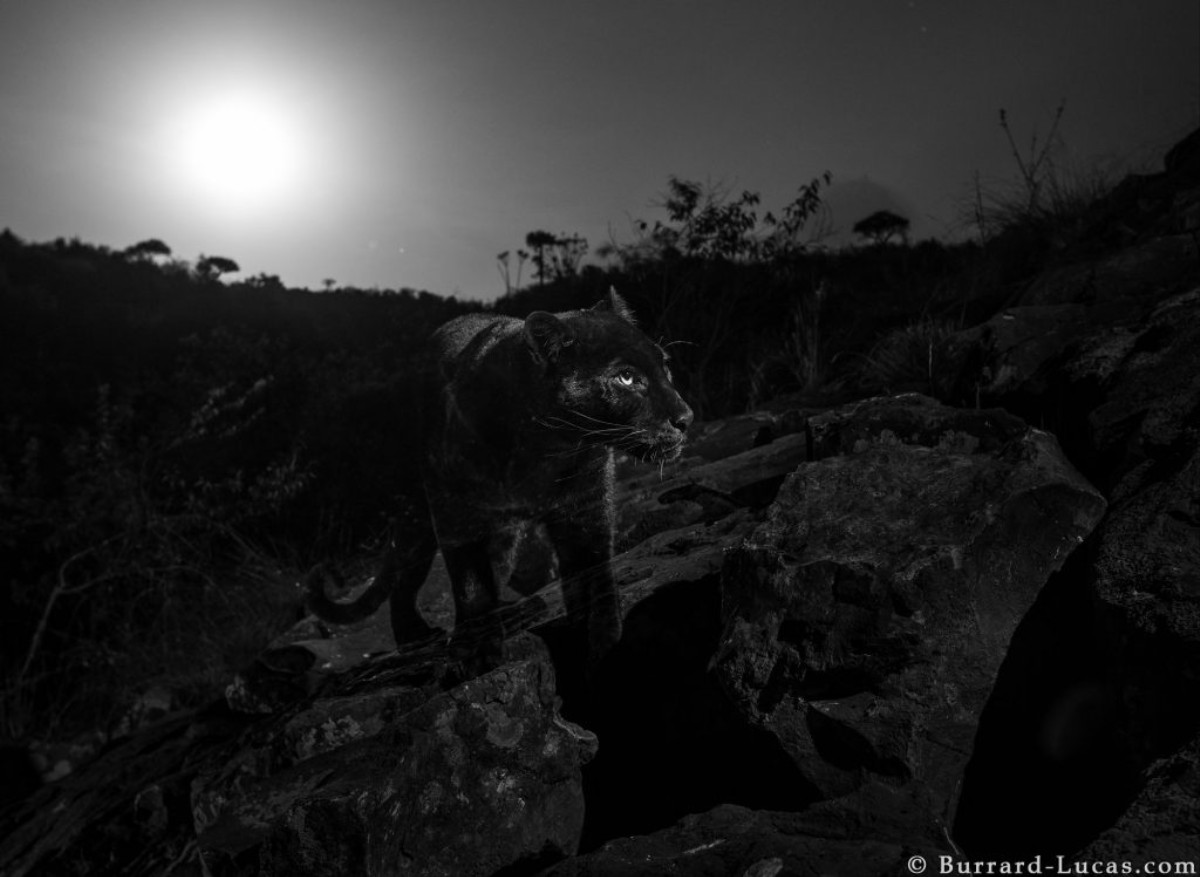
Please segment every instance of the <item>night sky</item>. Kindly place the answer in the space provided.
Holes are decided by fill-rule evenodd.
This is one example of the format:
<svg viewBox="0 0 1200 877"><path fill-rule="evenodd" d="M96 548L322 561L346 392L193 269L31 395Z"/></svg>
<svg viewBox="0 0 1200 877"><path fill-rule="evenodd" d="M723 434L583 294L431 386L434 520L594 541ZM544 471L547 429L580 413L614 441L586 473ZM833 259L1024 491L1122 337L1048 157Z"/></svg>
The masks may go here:
<svg viewBox="0 0 1200 877"><path fill-rule="evenodd" d="M0 7L0 225L33 242L72 236L117 248L156 236L187 260L202 252L234 258L246 274L277 273L286 284L319 288L326 277L345 285L418 288L488 300L503 291L495 254L520 247L530 229L582 234L593 245L632 238L631 218L653 218L670 174L762 192L764 209L778 209L815 175L832 171L834 223L843 229L884 206L912 218L914 238L963 236L963 212L977 171L989 185L1016 173L997 116L1003 107L1021 140L1047 129L1063 100L1061 162L1081 170L1122 165L1147 171L1176 140L1200 124L1200 4L1193 0L869 0L473 0L338 0L12 0Z"/></svg>

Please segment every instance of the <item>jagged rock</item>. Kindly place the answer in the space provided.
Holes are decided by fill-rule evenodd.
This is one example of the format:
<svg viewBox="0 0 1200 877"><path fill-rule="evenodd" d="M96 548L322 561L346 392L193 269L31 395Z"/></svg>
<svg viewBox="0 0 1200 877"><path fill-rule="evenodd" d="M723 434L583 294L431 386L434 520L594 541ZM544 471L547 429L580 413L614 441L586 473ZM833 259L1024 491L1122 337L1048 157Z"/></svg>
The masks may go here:
<svg viewBox="0 0 1200 877"><path fill-rule="evenodd" d="M845 454L801 465L785 482L767 520L727 560L721 581L726 630L714 665L723 685L747 718L776 735L804 776L828 797L847 794L872 776L925 783L938 803L938 815L948 820L979 717L1015 627L1047 579L1100 520L1105 501L1066 461L1051 435L1024 427L1003 412L962 412L916 397L863 402L811 422L815 445Z"/></svg>
<svg viewBox="0 0 1200 877"><path fill-rule="evenodd" d="M584 817L579 767L596 754L595 736L559 716L552 668L538 639L526 635L510 641L502 668L455 686L436 672L374 661L329 681L320 696L269 717L236 715L219 709L173 716L114 745L74 774L38 790L19 814L7 814L0 855L6 877L48 873L77 873L75 863L128 877L166 873L243 874L490 874L510 865L529 867L574 851Z"/></svg>
<svg viewBox="0 0 1200 877"><path fill-rule="evenodd" d="M1162 173L1130 175L1090 209L1080 243L1055 266L1038 274L1012 297L1008 307L982 323L955 333L944 352L944 366L954 374L951 399L969 403L985 397L989 404L1012 404L1019 393L1029 391L1019 385L1036 378L1041 366L1053 373L1063 347L1100 329L1137 325L1158 305L1194 286L1200 249L1195 232L1200 226L1200 137L1200 130L1181 141L1167 156Z"/></svg>
<svg viewBox="0 0 1200 877"><path fill-rule="evenodd" d="M871 398L836 408L810 419L812 459L853 454L880 444L901 444L934 448L945 452L969 455L975 453L993 454L1028 432L1028 426L1019 418L1001 409L963 409L948 407L927 396L913 393L897 396Z"/></svg>
<svg viewBox="0 0 1200 877"><path fill-rule="evenodd" d="M918 856L933 869L940 855L951 855L940 828L929 819L930 805L922 789L871 783L848 797L819 803L801 812L758 811L726 804L704 813L687 816L672 827L649 835L628 837L610 841L594 852L543 870L541 877L656 877L660 875L780 877L813 874L863 875L914 874L908 863Z"/></svg>
<svg viewBox="0 0 1200 877"><path fill-rule="evenodd" d="M1144 787L1115 825L1104 832L1077 855L1076 859L1086 862L1113 861L1140 867L1150 863L1195 862L1200 846L1200 736L1171 756L1155 762L1143 773Z"/></svg>
<svg viewBox="0 0 1200 877"><path fill-rule="evenodd" d="M690 429L686 453L689 458L700 458L710 462L727 458L765 445L783 436L804 432L809 412L786 405L778 410L761 410L720 420L704 422L695 425Z"/></svg>
<svg viewBox="0 0 1200 877"><path fill-rule="evenodd" d="M199 767L213 760L247 727L248 719L216 709L176 714L110 745L99 756L57 781L40 787L19 810L5 812L0 831L0 873L12 877L38 874L118 873L125 877L146 877L167 873L197 873L197 852L190 812L189 785Z"/></svg>
<svg viewBox="0 0 1200 877"><path fill-rule="evenodd" d="M1157 760L1168 758L1200 731L1200 443L1200 291L1190 291L1164 300L1146 316L1091 334L1070 347L1051 370L1024 385L1015 401L1031 416L1051 420L1073 458L1110 499L1109 511L1053 599L1040 603L1024 622L1025 633L996 685L964 785L958 837L982 856L1040 851L1073 853L1114 822L1139 794L1140 774ZM1148 786L1137 799L1150 809L1156 787ZM995 846L994 838L1009 838L1008 846Z"/></svg>
<svg viewBox="0 0 1200 877"><path fill-rule="evenodd" d="M1042 306L1072 303L1087 304L1093 311L1093 319L1110 322L1141 312L1159 300L1184 289L1194 272L1197 258L1197 243L1191 234L1177 234L1136 243L1100 259L1077 263L1048 271L1033 281L1020 296L1017 305Z"/></svg>
<svg viewBox="0 0 1200 877"><path fill-rule="evenodd" d="M193 808L199 846L213 874L234 872L254 861L262 873L302 875L354 874L487 875L513 865L569 855L577 848L584 815L579 768L595 754L595 736L559 716L552 666L540 642L525 635L507 645L522 654L493 671L432 696L421 688L402 686L327 694L270 730L238 743L229 761L193 782Z"/></svg>
<svg viewBox="0 0 1200 877"><path fill-rule="evenodd" d="M957 395L966 400L993 399L1014 389L1034 376L1047 361L1061 352L1068 342L1096 327L1086 305L1077 303L1046 305L1030 305L1007 308L981 324L955 333L948 345L947 359L958 364Z"/></svg>
<svg viewBox="0 0 1200 877"><path fill-rule="evenodd" d="M617 542L622 547L633 546L653 534L698 523L712 523L742 508L763 508L772 501L784 477L807 457L808 439L805 433L793 433L712 462L693 457L664 480L655 469L640 468L618 483L615 502L618 511Z"/></svg>

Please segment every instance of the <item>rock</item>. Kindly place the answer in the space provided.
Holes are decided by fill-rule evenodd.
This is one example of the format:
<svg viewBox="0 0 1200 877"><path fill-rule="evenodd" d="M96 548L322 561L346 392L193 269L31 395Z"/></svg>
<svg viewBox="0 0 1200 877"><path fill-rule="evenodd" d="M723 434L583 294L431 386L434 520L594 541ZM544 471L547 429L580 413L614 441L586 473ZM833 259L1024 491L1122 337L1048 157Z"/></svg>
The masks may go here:
<svg viewBox="0 0 1200 877"><path fill-rule="evenodd" d="M1001 409L959 409L946 406L927 396L911 393L898 396L871 398L842 406L810 419L812 459L853 454L879 444L901 444L928 447L961 454L994 453L1028 432L1028 426L1019 418Z"/></svg>
<svg viewBox="0 0 1200 877"><path fill-rule="evenodd" d="M580 769L596 752L596 737L561 717L546 649L528 634L508 642L503 667L465 683L381 659L327 680L319 696L267 717L236 715L220 709L174 715L117 743L70 776L36 791L22 811L5 813L0 852L5 877L47 873L76 873L76 863L132 877L172 872L204 874L490 874L509 866L529 870L575 851L584 817Z"/></svg>
<svg viewBox="0 0 1200 877"><path fill-rule="evenodd" d="M1063 266L1039 275L1020 296L1016 305L1041 306L1075 303L1089 305L1096 321L1112 322L1133 313L1143 312L1157 302L1184 289L1195 272L1197 245L1191 234L1176 234L1136 243L1098 259Z"/></svg>
<svg viewBox="0 0 1200 877"><path fill-rule="evenodd" d="M811 412L789 406L778 410L760 410L715 421L703 422L690 427L686 452L688 458L699 458L709 462L720 460L760 447L784 436L804 432L807 417Z"/></svg>
<svg viewBox="0 0 1200 877"><path fill-rule="evenodd" d="M964 782L956 838L983 859L1039 852L1073 854L1120 817L1138 799L1150 808L1154 787L1139 792L1142 773L1200 733L1200 438L1200 290L1169 297L1147 313L1080 338L1043 373L1020 388L1009 404L1031 417L1051 423L1071 456L1109 498L1109 511L1056 588L1028 614L997 682L976 742L976 754Z"/></svg>
<svg viewBox="0 0 1200 877"><path fill-rule="evenodd" d="M747 718L779 739L804 777L829 798L850 793L874 776L894 782L920 781L932 792L938 817L950 822L961 774L970 756L976 725L1013 632L1045 582L1100 520L1105 501L1066 461L1052 437L999 412L961 412L916 396L860 403L811 422L815 447L844 454L801 465L785 482L767 520L727 560L721 577L725 629L714 665L722 685Z"/></svg>
<svg viewBox="0 0 1200 877"><path fill-rule="evenodd" d="M22 808L0 812L0 872L9 877L44 874L107 873L138 877L170 873L199 873L188 787L198 767L215 758L247 727L248 719L216 709L175 714L110 745L98 756L58 781L36 790Z"/></svg>
<svg viewBox="0 0 1200 877"><path fill-rule="evenodd" d="M663 479L656 468L639 467L619 483L615 503L618 510L617 543L620 548L633 547L651 535L697 523L713 523L742 508L764 508L772 501L784 477L808 456L808 437L803 433L792 433L718 460L707 462L695 457L672 472L671 478Z"/></svg>
<svg viewBox="0 0 1200 877"><path fill-rule="evenodd" d="M1076 303L1045 305L1030 305L1007 308L983 323L956 333L950 339L947 356L950 361L958 363L960 371L955 392L965 401L991 400L1011 391L1034 376L1047 361L1058 355L1069 342L1096 327L1087 306Z"/></svg>
<svg viewBox="0 0 1200 877"><path fill-rule="evenodd" d="M935 868L938 856L949 854L943 834L928 818L929 804L920 789L871 783L848 797L820 803L801 812L757 811L730 804L684 818L671 827L655 833L612 840L593 852L543 870L542 877L658 877L663 874L762 877L815 874L862 875L911 874L908 864L916 855Z"/></svg>
<svg viewBox="0 0 1200 877"><path fill-rule="evenodd" d="M1200 679L1200 489L1200 319L1200 288L1164 301L1142 322L1093 335L1073 349L1055 380L1036 388L1047 407L1071 400L1067 413L1081 421L1081 427L1069 432L1075 452L1109 496L1111 508L1098 532L1091 575L1093 592L1108 637L1135 662L1117 670L1122 676L1148 661L1155 665L1135 687L1166 674L1179 677L1184 691L1199 693L1195 680ZM1152 727L1163 723L1148 715L1136 735L1147 740L1145 756L1156 758L1166 754ZM1187 726L1169 734L1177 740L1191 736ZM1188 712L1200 722L1200 709Z"/></svg>
<svg viewBox="0 0 1200 877"><path fill-rule="evenodd" d="M1162 173L1130 175L1096 203L1081 220L1085 228L1078 242L1011 296L1004 309L978 325L964 329L951 337L944 359L947 369L955 375L945 398L967 404L986 398L988 404L1012 404L1021 391L1018 385L1034 378L1041 366L1054 373L1058 353L1071 342L1101 329L1138 324L1162 303L1194 287L1200 248L1195 235L1200 226L1200 155L1196 148L1200 133L1195 131L1168 153Z"/></svg>
<svg viewBox="0 0 1200 877"><path fill-rule="evenodd" d="M580 767L595 754L596 737L558 715L553 669L541 644L527 636L508 643L508 649L526 652L493 671L435 695L410 686L329 693L278 724L272 732L237 742L229 761L193 782L193 806L198 842L206 864L215 874L256 862L261 873L302 875L353 874L488 875L507 867L575 853L584 819Z"/></svg>
<svg viewBox="0 0 1200 877"><path fill-rule="evenodd" d="M1170 756L1153 763L1143 774L1144 787L1114 826L1105 831L1078 854L1077 860L1087 862L1114 861L1142 867L1156 862L1194 862L1200 854L1200 736L1187 746Z"/></svg>

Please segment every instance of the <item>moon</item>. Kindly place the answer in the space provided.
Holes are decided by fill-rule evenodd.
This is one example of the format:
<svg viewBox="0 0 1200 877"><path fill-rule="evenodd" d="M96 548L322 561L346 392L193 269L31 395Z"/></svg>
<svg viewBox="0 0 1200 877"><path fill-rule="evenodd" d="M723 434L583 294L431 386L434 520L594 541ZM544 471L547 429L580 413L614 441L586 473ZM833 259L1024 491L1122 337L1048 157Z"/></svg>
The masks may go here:
<svg viewBox="0 0 1200 877"><path fill-rule="evenodd" d="M305 172L305 136L296 116L279 97L244 89L218 93L179 107L166 131L164 151L176 189L194 203L216 213L245 216L272 209L287 210L290 193L300 186Z"/></svg>

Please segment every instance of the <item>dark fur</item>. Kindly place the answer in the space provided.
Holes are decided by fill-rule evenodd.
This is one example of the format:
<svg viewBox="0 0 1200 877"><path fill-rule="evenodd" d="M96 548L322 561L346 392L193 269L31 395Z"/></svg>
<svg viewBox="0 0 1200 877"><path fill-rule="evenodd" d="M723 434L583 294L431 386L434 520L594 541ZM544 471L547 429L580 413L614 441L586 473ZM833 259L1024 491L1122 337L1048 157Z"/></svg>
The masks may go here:
<svg viewBox="0 0 1200 877"><path fill-rule="evenodd" d="M505 588L528 595L547 585L556 563L571 617L586 621L590 660L595 663L621 636L620 608L611 570L615 516L613 501L613 447L656 462L677 459L693 413L672 386L664 351L636 327L625 303L614 292L590 310L553 314L537 311L524 320L478 313L452 320L435 333L422 421L425 434L424 486L432 526L401 536L388 552L372 586L354 603L336 604L325 595L321 575L309 577L310 607L321 617L341 624L368 616L390 595L392 628L398 645L432 633L417 611L415 599L439 545L452 579L457 632L493 613Z"/></svg>

